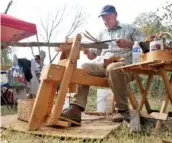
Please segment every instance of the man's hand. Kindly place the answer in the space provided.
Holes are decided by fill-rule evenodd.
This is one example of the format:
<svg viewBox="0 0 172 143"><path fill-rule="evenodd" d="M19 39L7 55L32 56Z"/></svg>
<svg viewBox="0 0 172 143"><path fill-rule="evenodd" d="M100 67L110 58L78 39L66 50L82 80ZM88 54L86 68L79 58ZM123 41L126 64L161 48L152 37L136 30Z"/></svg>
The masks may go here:
<svg viewBox="0 0 172 143"><path fill-rule="evenodd" d="M131 40L122 39L118 39L116 42L118 46L118 47L123 48L132 48L134 43L135 42L129 41Z"/></svg>
<svg viewBox="0 0 172 143"><path fill-rule="evenodd" d="M87 55L88 59L92 60L96 58L97 56L93 53L89 51L91 50L84 48L82 48L84 54Z"/></svg>
<svg viewBox="0 0 172 143"><path fill-rule="evenodd" d="M117 57L115 56L113 57L112 57L108 59L104 59L104 66L106 67L113 62L121 62L125 59L121 57Z"/></svg>

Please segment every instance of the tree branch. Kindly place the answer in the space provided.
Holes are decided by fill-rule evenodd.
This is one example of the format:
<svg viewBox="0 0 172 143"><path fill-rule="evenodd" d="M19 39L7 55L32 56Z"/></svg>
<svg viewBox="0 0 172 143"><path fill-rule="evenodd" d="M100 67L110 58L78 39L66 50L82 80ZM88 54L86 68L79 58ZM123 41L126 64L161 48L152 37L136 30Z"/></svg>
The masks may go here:
<svg viewBox="0 0 172 143"><path fill-rule="evenodd" d="M18 47L28 47L32 46L34 47L39 46L48 47L46 46L53 47L58 47L63 44L65 46L72 46L72 43L67 43L63 42L55 43L39 42L1 42L1 48L5 48L9 46ZM95 48L106 49L108 48L108 44L104 43L81 43L81 47L88 48Z"/></svg>
<svg viewBox="0 0 172 143"><path fill-rule="evenodd" d="M85 20L85 14L84 14L82 9L78 9L76 13L75 17L69 30L66 35L66 37L70 37L70 36L76 29L82 25L84 20Z"/></svg>

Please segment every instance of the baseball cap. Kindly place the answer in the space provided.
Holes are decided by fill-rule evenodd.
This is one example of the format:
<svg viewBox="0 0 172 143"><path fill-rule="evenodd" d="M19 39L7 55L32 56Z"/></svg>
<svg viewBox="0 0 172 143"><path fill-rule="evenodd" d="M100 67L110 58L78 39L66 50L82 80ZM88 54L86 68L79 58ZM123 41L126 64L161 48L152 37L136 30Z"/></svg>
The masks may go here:
<svg viewBox="0 0 172 143"><path fill-rule="evenodd" d="M104 16L112 13L116 12L116 8L112 5L105 5L101 10L100 15L98 17Z"/></svg>

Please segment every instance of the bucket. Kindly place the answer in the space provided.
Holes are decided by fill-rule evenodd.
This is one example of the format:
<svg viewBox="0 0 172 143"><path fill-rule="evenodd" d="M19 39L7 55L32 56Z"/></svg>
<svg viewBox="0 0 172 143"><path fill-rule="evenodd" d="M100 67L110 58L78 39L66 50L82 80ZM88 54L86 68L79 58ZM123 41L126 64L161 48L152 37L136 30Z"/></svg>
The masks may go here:
<svg viewBox="0 0 172 143"><path fill-rule="evenodd" d="M69 108L70 104L70 93L67 93L65 99L64 105L63 106L63 110Z"/></svg>
<svg viewBox="0 0 172 143"><path fill-rule="evenodd" d="M113 111L113 94L111 90L112 89L97 89L97 112L102 112L107 114L111 114Z"/></svg>

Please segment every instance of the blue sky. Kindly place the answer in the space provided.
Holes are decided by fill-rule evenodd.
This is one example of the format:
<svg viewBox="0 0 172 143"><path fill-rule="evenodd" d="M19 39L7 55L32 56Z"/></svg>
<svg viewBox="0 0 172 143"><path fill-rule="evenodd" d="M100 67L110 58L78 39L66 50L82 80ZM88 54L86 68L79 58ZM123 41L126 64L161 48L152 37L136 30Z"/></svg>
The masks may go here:
<svg viewBox="0 0 172 143"><path fill-rule="evenodd" d="M165 1L166 0L13 0L13 3L8 12L9 15L12 15L18 18L37 24L37 28L39 31L40 25L40 19L42 19L46 20L47 12L51 15L53 15L57 9L58 9L64 6L64 4L67 4L69 9L68 9L72 14L75 5L77 5L82 8L85 12L89 14L87 21L83 27L79 29L78 28L78 32L83 31L86 29L95 36L100 29L104 26L100 18L97 17L100 11L101 7L107 4L111 4L115 6L118 12L118 20L123 23L132 23L136 17L138 15L143 12L147 12L152 11L161 6ZM18 57L23 57L32 58L32 56L31 52L29 48L15 48L16 50L15 51ZM10 0L0 0L0 12L4 12L7 5ZM64 38L63 34L59 33L57 37L60 41ZM64 28L69 27L70 23L71 22L67 22L63 24ZM31 41L35 40L35 36L29 39ZM69 15L67 18L70 19L72 16ZM35 51L35 55L37 53L36 49ZM47 58L45 62L46 64L47 60ZM46 48L43 49L46 51ZM55 51L52 53L55 54Z"/></svg>

